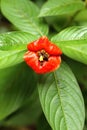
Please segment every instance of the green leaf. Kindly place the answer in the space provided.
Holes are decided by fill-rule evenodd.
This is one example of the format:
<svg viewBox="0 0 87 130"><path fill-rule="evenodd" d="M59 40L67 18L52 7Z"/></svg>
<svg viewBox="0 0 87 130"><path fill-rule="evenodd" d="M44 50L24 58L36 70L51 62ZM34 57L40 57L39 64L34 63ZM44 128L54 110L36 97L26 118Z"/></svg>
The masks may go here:
<svg viewBox="0 0 87 130"><path fill-rule="evenodd" d="M84 109L84 103L82 95L80 89L76 80L72 72L68 66L64 63L62 63L59 69L53 73L50 73L46 75L41 76L40 79L38 87L40 100L42 107L43 110L47 119L53 130L82 130L84 125L85 112Z"/></svg>
<svg viewBox="0 0 87 130"><path fill-rule="evenodd" d="M13 66L14 65L18 64L22 62L23 62L23 56L26 51L24 50L19 50L17 51L0 51L0 69Z"/></svg>
<svg viewBox="0 0 87 130"><path fill-rule="evenodd" d="M3 68L7 67L12 66L21 62L23 62L23 56L27 48L27 45L28 43L37 39L37 36L35 36L29 33L23 32L17 31L19 32L13 32L2 34L0 34L0 69Z"/></svg>
<svg viewBox="0 0 87 130"><path fill-rule="evenodd" d="M2 50L6 51L11 50L21 50L21 49L25 50L26 49L26 45L30 42L31 42L37 39L38 37L34 35L33 35L30 33L18 31L13 31L15 32L9 32L1 34L0 35L0 50L4 51Z"/></svg>
<svg viewBox="0 0 87 130"><path fill-rule="evenodd" d="M47 25L43 23L42 19L38 19L39 10L37 6L35 4L28 0L18 0L20 1L16 0L1 0L1 10L2 12L9 21L13 24L20 30L27 32L29 32L33 34L41 36L42 35L46 35L48 31L48 29Z"/></svg>
<svg viewBox="0 0 87 130"><path fill-rule="evenodd" d="M62 50L64 54L71 58L81 62L85 64L87 64L87 27L82 26L78 26L76 27L71 27L67 28L59 33L60 34L55 35L52 39L52 41L58 45Z"/></svg>
<svg viewBox="0 0 87 130"><path fill-rule="evenodd" d="M29 100L29 99L36 88L37 86L37 78L35 74L25 63L20 63L22 64L16 65L16 66L4 69L1 69L0 72L0 120L2 120L9 116L10 115L18 110L26 104L26 101L28 104Z"/></svg>
<svg viewBox="0 0 87 130"><path fill-rule="evenodd" d="M27 103L16 111L16 112L13 113L9 116L3 121L3 125L16 126L22 126L29 125L30 123L30 125L35 123L35 121L36 123L38 119L41 114L42 110L40 104L38 96L38 92L36 88L31 96L29 96Z"/></svg>
<svg viewBox="0 0 87 130"><path fill-rule="evenodd" d="M45 16L61 15L65 14L69 14L75 12L84 8L85 7L83 2L80 0L48 0L42 7L41 11L39 15L40 17Z"/></svg>
<svg viewBox="0 0 87 130"><path fill-rule="evenodd" d="M83 96L84 96L85 108L85 123L84 130L87 130L87 88L82 88Z"/></svg>

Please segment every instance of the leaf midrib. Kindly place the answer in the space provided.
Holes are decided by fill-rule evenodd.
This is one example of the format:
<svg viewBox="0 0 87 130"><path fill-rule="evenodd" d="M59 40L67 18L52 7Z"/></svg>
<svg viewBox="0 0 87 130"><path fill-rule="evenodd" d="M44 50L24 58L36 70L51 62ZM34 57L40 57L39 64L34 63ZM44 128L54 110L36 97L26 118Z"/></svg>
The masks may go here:
<svg viewBox="0 0 87 130"><path fill-rule="evenodd" d="M15 54L17 54L25 51L25 49L20 50L10 51L4 51L6 52L10 52L6 55L4 55L0 57L0 60L5 57L7 57L11 56ZM14 53L9 53L12 52ZM3 52L3 51L2 50L2 52Z"/></svg>
<svg viewBox="0 0 87 130"><path fill-rule="evenodd" d="M72 49L73 50L77 52L80 52L78 53L85 55L83 54L87 55L87 52L85 51L83 51L74 47L68 46L64 46L64 48Z"/></svg>
<svg viewBox="0 0 87 130"><path fill-rule="evenodd" d="M62 100L60 95L60 91L59 87L57 83L57 79L56 72L57 71L53 72L54 77L55 81L54 79L56 86L56 87L58 91L58 95L60 102L62 112L64 116L63 115L66 126L66 130L68 130L68 126L67 126L65 114L63 109Z"/></svg>
<svg viewBox="0 0 87 130"><path fill-rule="evenodd" d="M62 40L60 39L56 41L57 40L52 40L54 43L59 44L64 44L62 45L69 44L70 46L70 42L85 42L83 41L87 42L87 39L83 39L79 38L81 39L75 39L67 40L69 39L65 40ZM78 43L75 43L73 44L78 45ZM87 45L87 43L83 43L85 44ZM79 43L79 44L83 44L81 43ZM72 43L71 44L72 46Z"/></svg>
<svg viewBox="0 0 87 130"><path fill-rule="evenodd" d="M0 51L16 51L27 50L27 46L26 48L27 44L23 44L21 45L19 44L15 45L17 44L10 46L11 45L7 45L0 47ZM6 49L6 47L7 47L7 48Z"/></svg>

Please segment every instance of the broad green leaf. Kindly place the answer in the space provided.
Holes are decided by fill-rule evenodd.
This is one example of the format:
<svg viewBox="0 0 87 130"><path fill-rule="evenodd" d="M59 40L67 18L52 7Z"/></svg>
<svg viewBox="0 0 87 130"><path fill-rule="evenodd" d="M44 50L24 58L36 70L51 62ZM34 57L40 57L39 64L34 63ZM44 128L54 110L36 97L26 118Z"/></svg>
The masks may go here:
<svg viewBox="0 0 87 130"><path fill-rule="evenodd" d="M29 125L30 123L30 125L35 123L35 121L36 123L38 119L41 114L42 111L41 108L38 96L38 92L36 88L31 96L29 96L27 103L16 111L16 112L13 113L9 116L3 121L3 125L16 126L22 126Z"/></svg>
<svg viewBox="0 0 87 130"><path fill-rule="evenodd" d="M22 63L13 67L10 67L5 69L1 69L0 72L0 120L2 120L9 116L10 115L18 110L26 104L26 102L28 103L31 96L35 89L36 89L37 85L37 78L35 74L25 63Z"/></svg>
<svg viewBox="0 0 87 130"><path fill-rule="evenodd" d="M41 36L42 35L46 35L48 31L48 29L47 25L43 23L42 19L40 19L37 17L39 13L39 10L37 6L32 2L28 0L18 0L20 1L16 0L1 0L1 10L2 12L9 21L13 24L20 30L27 32L29 32L33 34Z"/></svg>
<svg viewBox="0 0 87 130"><path fill-rule="evenodd" d="M23 58L24 54L26 51L22 49L22 50L8 51L0 51L0 69L13 66L14 65L18 64L24 61Z"/></svg>
<svg viewBox="0 0 87 130"><path fill-rule="evenodd" d="M84 103L82 95L80 89L76 80L72 72L68 66L64 63L62 63L59 69L56 71L52 73L50 73L46 75L41 76L40 79L38 86L39 95L41 104L46 117L53 130L82 130L84 125L85 112L84 109Z"/></svg>
<svg viewBox="0 0 87 130"><path fill-rule="evenodd" d="M18 31L13 31L15 32L9 32L1 34L0 35L0 50L5 50L6 51L11 50L15 50L24 49L25 50L26 49L26 45L30 42L31 42L37 39L38 37L34 35L33 35L30 33Z"/></svg>
<svg viewBox="0 0 87 130"><path fill-rule="evenodd" d="M19 32L13 32L2 34L0 34L0 69L3 68L11 66L19 63L23 61L23 56L27 48L27 45L28 43L37 39L37 36L35 36L29 33L23 32L17 31Z"/></svg>
<svg viewBox="0 0 87 130"><path fill-rule="evenodd" d="M39 15L40 17L45 16L61 15L65 14L69 14L75 12L84 8L85 7L83 2L80 0L48 0L42 7L41 11Z"/></svg>
<svg viewBox="0 0 87 130"><path fill-rule="evenodd" d="M87 27L81 26L78 26L74 27L70 27L65 29L58 34L53 37L52 40L52 41L58 45L62 50L64 54L71 58L81 62L85 64L87 64Z"/></svg>

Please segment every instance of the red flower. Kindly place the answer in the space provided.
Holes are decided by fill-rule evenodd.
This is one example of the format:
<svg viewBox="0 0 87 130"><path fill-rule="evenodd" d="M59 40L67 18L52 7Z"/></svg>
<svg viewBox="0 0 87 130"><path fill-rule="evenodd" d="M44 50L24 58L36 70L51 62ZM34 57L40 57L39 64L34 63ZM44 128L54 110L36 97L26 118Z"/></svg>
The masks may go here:
<svg viewBox="0 0 87 130"><path fill-rule="evenodd" d="M28 47L28 52L25 53L24 58L25 61L36 73L41 74L54 71L56 69L60 66L61 61L61 57L60 56L62 53L62 51L54 44L50 42L46 36L42 36L41 38L33 42L28 44L27 49Z"/></svg>

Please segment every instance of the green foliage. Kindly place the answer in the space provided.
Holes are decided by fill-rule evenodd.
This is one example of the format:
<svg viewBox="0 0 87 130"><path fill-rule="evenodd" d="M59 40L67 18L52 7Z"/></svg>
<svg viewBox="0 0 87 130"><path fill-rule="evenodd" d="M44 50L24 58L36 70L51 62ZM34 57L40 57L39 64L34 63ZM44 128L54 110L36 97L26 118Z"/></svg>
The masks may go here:
<svg viewBox="0 0 87 130"><path fill-rule="evenodd" d="M38 87L41 104L46 117L53 130L59 130L57 129L66 130L68 129L73 130L81 130L83 129L85 113L84 112L84 103L81 92L78 85L76 80L73 74L68 66L64 63L62 63L61 67L55 72L48 75L45 75L41 77L39 83Z"/></svg>
<svg viewBox="0 0 87 130"><path fill-rule="evenodd" d="M1 10L3 13L8 19L8 20L12 22L12 24L14 24L19 30L32 33L32 34L39 35L39 36L42 35L47 34L48 30L48 28L46 24L44 24L42 20L37 17L39 13L39 9L38 8L35 4L28 0L13 0L15 1L11 0L1 0Z"/></svg>
<svg viewBox="0 0 87 130"><path fill-rule="evenodd" d="M87 27L83 27L82 25L81 27L77 26L79 27L74 27L66 28L66 29L62 31L58 34L52 38L52 41L58 45L62 50L64 54L71 58L81 62L87 64L87 43L86 45L87 41Z"/></svg>
<svg viewBox="0 0 87 130"><path fill-rule="evenodd" d="M84 8L84 3L80 0L48 0L43 6L39 15L40 17L44 16L48 16L59 15L67 14L75 12Z"/></svg>
<svg viewBox="0 0 87 130"><path fill-rule="evenodd" d="M0 35L0 50L5 51L13 50L26 49L26 44L27 46L28 42L31 42L37 39L38 37L29 33L20 31L16 31L12 32L9 32L1 34Z"/></svg>
<svg viewBox="0 0 87 130"><path fill-rule="evenodd" d="M7 126L19 126L30 125L35 124L38 130L83 130L87 129L87 94L87 16L87 0L47 0L49 1L43 0L0 0L0 6L1 10L0 19L1 20L0 27L0 125ZM23 58L24 54L27 50L27 44L37 39L44 35L48 36L51 41L61 48L63 53L62 58L62 62L59 69L54 72L42 75L36 75L24 62ZM73 75L72 71L74 72L75 76ZM70 68L66 65L69 64ZM47 32L49 27L49 33ZM38 85L38 91L37 88L37 83ZM64 59L66 63L63 62ZM40 97L40 102L38 101ZM85 110L83 109L85 105Z"/></svg>
<svg viewBox="0 0 87 130"><path fill-rule="evenodd" d="M31 35L33 34L17 31L19 32L15 31L17 32L13 32L2 34L0 34L0 69L3 68L7 67L12 66L21 62L23 62L23 56L25 52L25 51L27 48L26 46L28 42L30 42L38 38L36 37L38 36Z"/></svg>
<svg viewBox="0 0 87 130"><path fill-rule="evenodd" d="M37 81L37 79L35 73L30 69L25 65L27 64L22 63L16 66L0 70L0 80L1 78L0 83L0 120L4 119L5 118L11 114L12 113L20 109L20 107L21 107L26 104L27 101L30 104L28 101L31 101L31 98L30 98L32 94L36 87ZM27 76L27 77L25 76L26 74Z"/></svg>
<svg viewBox="0 0 87 130"><path fill-rule="evenodd" d="M3 121L3 124L10 126L20 126L29 125L30 124L31 126L32 123L36 123L36 121L39 117L41 114L41 108L39 100L40 99L36 97L38 97L38 94L37 87L32 94L31 94L27 100L28 101L24 104L26 105L24 105L17 110L9 116Z"/></svg>

